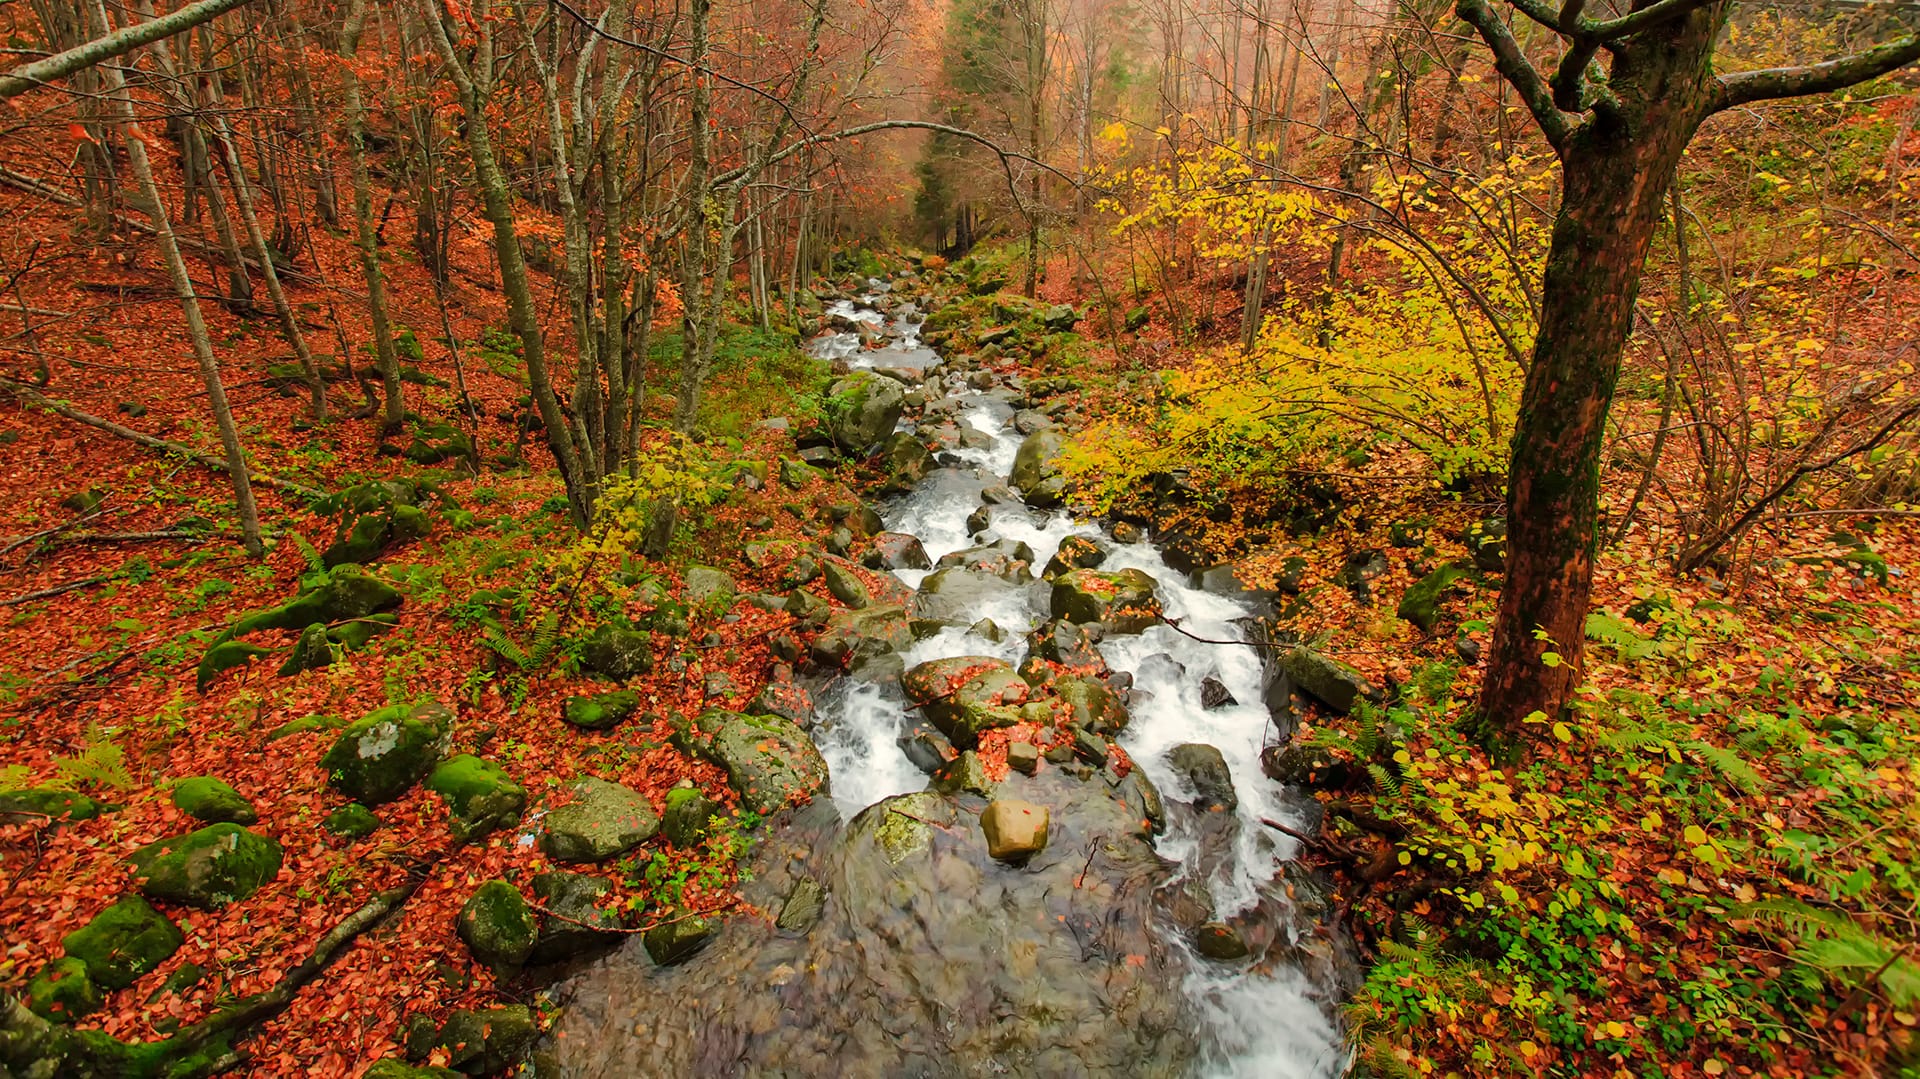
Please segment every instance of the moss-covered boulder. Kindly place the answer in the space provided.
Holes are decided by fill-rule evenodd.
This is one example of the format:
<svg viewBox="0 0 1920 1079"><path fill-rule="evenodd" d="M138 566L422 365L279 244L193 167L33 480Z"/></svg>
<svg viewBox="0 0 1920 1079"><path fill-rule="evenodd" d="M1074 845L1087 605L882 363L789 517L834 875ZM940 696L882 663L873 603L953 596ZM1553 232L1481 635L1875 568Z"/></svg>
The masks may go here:
<svg viewBox="0 0 1920 1079"><path fill-rule="evenodd" d="M905 401L904 391L898 382L868 371L856 371L830 386L826 406L829 434L843 453L862 454L893 432L903 410Z"/></svg>
<svg viewBox="0 0 1920 1079"><path fill-rule="evenodd" d="M127 859L134 866L136 882L143 896L211 910L247 898L277 875L283 863L280 843L231 823L220 823L183 835L156 841L133 852Z"/></svg>
<svg viewBox="0 0 1920 1079"><path fill-rule="evenodd" d="M731 786L740 794L742 804L757 813L768 814L788 805L802 803L828 790L829 779L826 762L807 735L798 726L774 716L711 711L682 724L675 737L683 748L712 760L727 772Z"/></svg>
<svg viewBox="0 0 1920 1079"><path fill-rule="evenodd" d="M698 915L678 914L663 921L647 931L643 936L644 945L650 957L657 966L670 966L684 962L692 957L712 939L718 930L717 922L707 917Z"/></svg>
<svg viewBox="0 0 1920 1079"><path fill-rule="evenodd" d="M1048 508L1060 504L1064 497L1065 479L1055 461L1066 444L1066 434L1056 429L1045 429L1027 436L1018 448L1007 482L1019 490L1027 503L1038 508Z"/></svg>
<svg viewBox="0 0 1920 1079"><path fill-rule="evenodd" d="M61 940L66 956L83 962L93 983L107 990L123 989L158 966L182 946L183 936L177 927L140 896L125 896Z"/></svg>
<svg viewBox="0 0 1920 1079"><path fill-rule="evenodd" d="M367 807L356 802L348 804L332 811L323 819L322 826L330 833L352 839L364 838L379 829L380 821Z"/></svg>
<svg viewBox="0 0 1920 1079"><path fill-rule="evenodd" d="M196 690L203 693L218 675L226 671L249 663L256 659L276 655L275 650L242 641L228 640L211 645L196 670Z"/></svg>
<svg viewBox="0 0 1920 1079"><path fill-rule="evenodd" d="M86 821L98 816L104 810L100 804L87 796L74 791L48 788L30 788L0 792L0 823L11 824L49 820Z"/></svg>
<svg viewBox="0 0 1920 1079"><path fill-rule="evenodd" d="M333 788L368 806L381 805L400 796L430 772L445 747L453 714L438 702L428 701L410 705L394 705L375 711L345 729L321 761Z"/></svg>
<svg viewBox="0 0 1920 1079"><path fill-rule="evenodd" d="M1129 568L1112 573L1089 569L1077 569L1062 574L1055 579L1050 596L1051 614L1056 618L1075 623L1099 622L1113 633L1137 633L1165 619L1155 580L1144 571Z"/></svg>
<svg viewBox="0 0 1920 1079"><path fill-rule="evenodd" d="M278 629L298 630L317 622L331 625L353 619L364 618L399 606L404 598L397 590L357 564L343 564L331 568L324 576L287 603L248 615L238 620L226 636L233 639L260 630Z"/></svg>
<svg viewBox="0 0 1920 1079"><path fill-rule="evenodd" d="M1296 685L1335 712L1346 714L1362 699L1380 701L1385 696L1354 668L1338 660L1304 647L1295 647L1281 658L1281 671Z"/></svg>
<svg viewBox="0 0 1920 1079"><path fill-rule="evenodd" d="M451 830L456 839L469 841L517 824L528 800L526 790L498 765L469 754L461 754L441 762L426 779L426 786L444 799L449 811Z"/></svg>
<svg viewBox="0 0 1920 1079"><path fill-rule="evenodd" d="M228 822L245 825L257 821L258 815L253 805L235 789L223 781L209 776L196 776L180 780L172 788L171 796L174 806L194 819L208 824Z"/></svg>
<svg viewBox="0 0 1920 1079"><path fill-rule="evenodd" d="M1026 702L1031 688L1008 663L989 656L958 656L921 663L906 671L901 682L910 702L919 706L930 722L960 748L975 746L982 731L1020 723L1019 706Z"/></svg>
<svg viewBox="0 0 1920 1079"><path fill-rule="evenodd" d="M722 812L722 807L695 787L679 787L669 791L666 796L661 816L663 833L673 845L685 849L699 846L710 834L712 818Z"/></svg>
<svg viewBox="0 0 1920 1079"><path fill-rule="evenodd" d="M554 859L564 862L589 863L605 861L643 843L658 831L659 819L647 796L624 786L589 776L577 780L572 786L574 800L547 813L540 846Z"/></svg>
<svg viewBox="0 0 1920 1079"><path fill-rule="evenodd" d="M614 690L595 694L575 695L566 698L563 705L563 718L569 725L588 730L608 730L630 718L639 710L640 698L636 692L628 690Z"/></svg>
<svg viewBox="0 0 1920 1079"><path fill-rule="evenodd" d="M322 669L331 665L334 659L334 653L328 633L328 627L323 623L312 623L303 630L277 673L285 678L309 670Z"/></svg>
<svg viewBox="0 0 1920 1079"><path fill-rule="evenodd" d="M584 670L618 681L650 673L653 666L654 648L650 633L609 624L598 627L587 640L581 652L581 664Z"/></svg>
<svg viewBox="0 0 1920 1079"><path fill-rule="evenodd" d="M533 910L519 890L505 879L495 879L483 883L463 905L456 919L456 931L478 961L491 967L510 968L524 964L538 940L538 924Z"/></svg>
<svg viewBox="0 0 1920 1079"><path fill-rule="evenodd" d="M447 1051L447 1063L457 1071L469 1075L484 1075L502 1071L514 1066L538 1036L538 1027L528 1006L516 1004L486 1009L460 1009L451 1014L434 1039L434 1045Z"/></svg>
<svg viewBox="0 0 1920 1079"><path fill-rule="evenodd" d="M1042 576L1050 580L1073 569L1095 568L1101 565L1112 552L1111 544L1096 534L1074 534L1063 538L1054 554L1043 568Z"/></svg>
<svg viewBox="0 0 1920 1079"><path fill-rule="evenodd" d="M832 669L841 669L865 660L910 648L914 641L906 609L896 605L875 605L856 610L839 611L832 614L811 645L810 657L818 665Z"/></svg>
<svg viewBox="0 0 1920 1079"><path fill-rule="evenodd" d="M1414 624L1424 631L1431 631L1438 620L1441 601L1456 582L1468 576L1467 571L1459 565L1449 564L1440 567L1425 575L1404 593L1396 612L1399 617Z"/></svg>
<svg viewBox="0 0 1920 1079"><path fill-rule="evenodd" d="M798 489L806 486L816 480L824 478L825 473L804 462L786 457L780 461L778 467L778 478L783 485L792 489Z"/></svg>
<svg viewBox="0 0 1920 1079"><path fill-rule="evenodd" d="M692 566L685 571L682 598L687 607L704 611L723 611L730 607L738 590L733 578L723 571L707 566Z"/></svg>
<svg viewBox="0 0 1920 1079"><path fill-rule="evenodd" d="M99 1009L102 1003L100 988L91 979L86 965L76 958L68 957L52 961L31 979L25 991L25 1003L33 1013L52 1022L67 1023L75 1021Z"/></svg>
<svg viewBox="0 0 1920 1079"><path fill-rule="evenodd" d="M1066 708L1068 722L1073 726L1102 735L1113 735L1124 729L1130 720L1130 715L1125 705L1106 683L1096 678L1076 675L1058 678L1052 685L1052 690Z"/></svg>
<svg viewBox="0 0 1920 1079"><path fill-rule="evenodd" d="M432 530L431 516L421 507L423 496L432 490L405 480L383 480L357 485L338 492L321 507L337 513L334 539L322 554L322 561L328 567L372 561L393 547L422 538Z"/></svg>
<svg viewBox="0 0 1920 1079"><path fill-rule="evenodd" d="M896 432L886 438L878 459L884 477L881 489L883 493L904 493L911 490L935 468L935 459L916 435L905 432Z"/></svg>
<svg viewBox="0 0 1920 1079"><path fill-rule="evenodd" d="M530 883L535 897L546 913L540 917L539 937L526 962L536 965L560 961L619 943L625 937L620 933L622 921L618 913L603 906L611 891L609 882L598 876L574 872L556 871L536 875Z"/></svg>

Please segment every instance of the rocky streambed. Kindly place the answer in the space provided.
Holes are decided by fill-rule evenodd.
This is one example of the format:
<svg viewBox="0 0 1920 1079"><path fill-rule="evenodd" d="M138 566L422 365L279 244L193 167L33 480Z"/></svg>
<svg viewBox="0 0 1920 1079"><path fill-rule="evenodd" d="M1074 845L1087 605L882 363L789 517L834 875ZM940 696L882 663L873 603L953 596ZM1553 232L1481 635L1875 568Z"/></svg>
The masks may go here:
<svg viewBox="0 0 1920 1079"><path fill-rule="evenodd" d="M1228 573L1181 575L1125 525L1106 532L1061 508L1063 484L1050 465L1071 400L1041 407L1004 358L1017 347L1018 325L974 335L975 353L942 358L919 339L933 295L909 278L830 298L814 351L840 365L824 433L802 441L811 464L876 457L896 494L879 521L827 537L823 551L792 556L786 575L800 585L822 578L839 611L806 593L767 598L821 625L784 677L817 707L795 710L827 764L832 795L773 819L752 855L743 897L755 912L731 917L694 952L653 958L639 940L577 973L555 990L564 1010L535 1060L541 1074L752 1076L1309 1076L1337 1074L1346 1062L1334 1009L1354 969L1323 884L1291 862L1291 841L1261 823L1264 817L1307 828L1310 802L1264 776L1260 758L1287 733L1272 713L1294 686L1264 650L1238 643L1256 638L1262 597L1239 588ZM1036 331L1072 326L1070 309L1027 311ZM879 575L862 581L848 557Z"/></svg>

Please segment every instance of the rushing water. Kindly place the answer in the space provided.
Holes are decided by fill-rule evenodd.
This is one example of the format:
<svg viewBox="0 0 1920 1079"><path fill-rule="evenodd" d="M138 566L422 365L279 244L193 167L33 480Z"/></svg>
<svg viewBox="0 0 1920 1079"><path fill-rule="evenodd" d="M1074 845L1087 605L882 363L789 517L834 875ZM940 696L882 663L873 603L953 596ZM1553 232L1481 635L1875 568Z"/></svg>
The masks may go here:
<svg viewBox="0 0 1920 1079"><path fill-rule="evenodd" d="M1255 612L1243 601L1195 589L1147 543L1117 544L1101 569L1139 568L1155 577L1167 615L1188 632L1159 625L1137 635L1110 635L1099 646L1111 669L1133 675L1132 721L1117 739L1171 803L1191 795L1165 755L1179 743L1207 743L1220 750L1232 773L1238 799L1236 828L1174 812L1157 848L1185 874L1204 878L1219 920L1259 908L1275 909L1282 865L1293 856L1293 841L1262 825L1260 819L1297 820L1281 790L1262 775L1259 759L1271 719L1262 701L1263 666L1257 649L1194 640L1241 641L1239 619ZM1346 1055L1321 993L1291 968L1257 973L1195 957L1184 988L1207 1027L1202 1036L1208 1075L1271 1079L1339 1074ZM888 529L918 536L931 559L999 538L1026 543L1042 565L1066 536L1097 530L1061 511L1041 512L1015 504L992 506L987 533L970 533L965 525L984 487L1004 483L1022 437L1014 428L1006 390L962 391L956 420L985 434L985 444L951 452L964 464L936 469L915 490L894 502L884 514ZM820 702L816 740L829 763L834 797L846 819L882 798L923 789L927 781L896 741L912 718L899 686L841 679ZM857 302L838 300L827 309L830 323L844 328L815 339L814 354L861 368L929 367L939 359L917 339L921 312L885 313L883 283L873 282ZM1017 664L1025 652L1025 635L1047 617L1047 585L1039 581L1003 592L969 613L1006 631L998 643L966 627L950 627L915 643L903 657L907 666L949 656L988 655ZM1236 702L1209 710L1201 706L1202 681L1217 678ZM926 572L902 570L896 575L916 588ZM1183 937L1170 933L1169 945L1186 949Z"/></svg>

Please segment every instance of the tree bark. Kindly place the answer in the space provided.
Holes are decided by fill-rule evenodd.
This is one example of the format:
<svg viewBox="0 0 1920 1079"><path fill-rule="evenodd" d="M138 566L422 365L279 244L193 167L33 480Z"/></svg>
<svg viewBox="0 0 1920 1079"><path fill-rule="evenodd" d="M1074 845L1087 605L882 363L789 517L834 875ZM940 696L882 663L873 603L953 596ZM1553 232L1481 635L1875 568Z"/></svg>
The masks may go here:
<svg viewBox="0 0 1920 1079"><path fill-rule="evenodd" d="M356 240L363 279L366 285L374 342L374 359L383 389L383 424L390 429L400 427L405 417L404 392L389 318L384 276L381 266L372 204L371 183L365 143L365 111L359 78L352 65L364 25L367 0L352 0L344 19L340 39L348 140L351 166Z"/></svg>
<svg viewBox="0 0 1920 1079"><path fill-rule="evenodd" d="M162 18L123 28L54 55L16 68L0 76L0 100L11 98L41 85L132 51L142 46L188 29L244 3L249 0L200 0Z"/></svg>

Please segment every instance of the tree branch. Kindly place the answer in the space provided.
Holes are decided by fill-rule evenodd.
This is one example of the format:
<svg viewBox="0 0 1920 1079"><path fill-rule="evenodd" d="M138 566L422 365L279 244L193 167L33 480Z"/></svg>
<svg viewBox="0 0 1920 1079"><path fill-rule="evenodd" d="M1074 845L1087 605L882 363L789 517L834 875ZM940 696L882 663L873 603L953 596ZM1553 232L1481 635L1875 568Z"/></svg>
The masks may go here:
<svg viewBox="0 0 1920 1079"><path fill-rule="evenodd" d="M1658 0L1653 4L1619 18L1600 22L1583 20L1570 32L1599 41L1613 41L1670 20L1681 17L1715 0Z"/></svg>
<svg viewBox="0 0 1920 1079"><path fill-rule="evenodd" d="M881 130L900 129L916 129L932 131L971 141L986 147L1000 158L1002 165L1010 171L1009 162L1018 159L1048 172L1078 188L1078 181L1060 170L1024 153L1002 148L986 137L959 127L927 121L907 120L883 120L804 138L772 154L756 165L741 166L715 176L709 186L716 188L722 187L756 168L763 168L814 146L847 139Z"/></svg>
<svg viewBox="0 0 1920 1079"><path fill-rule="evenodd" d="M1713 112L1760 101L1833 92L1885 74L1920 58L1920 34L1911 34L1865 51L1835 60L1801 67L1766 69L1719 76L1719 90Z"/></svg>
<svg viewBox="0 0 1920 1079"><path fill-rule="evenodd" d="M190 28L243 4L249 0L201 0L168 15L126 27L57 54L16 68L0 76L0 100L11 98L52 81Z"/></svg>
<svg viewBox="0 0 1920 1079"><path fill-rule="evenodd" d="M1572 132L1573 125L1568 116L1555 105L1553 92L1539 72L1526 58L1506 24L1494 13L1485 0L1459 0L1455 8L1457 16L1475 28L1494 54L1496 69L1520 95L1551 145L1557 150Z"/></svg>

